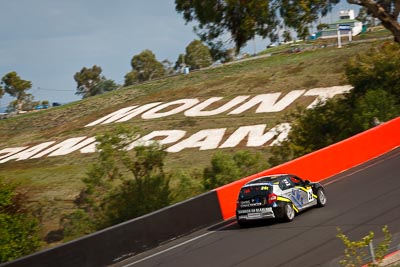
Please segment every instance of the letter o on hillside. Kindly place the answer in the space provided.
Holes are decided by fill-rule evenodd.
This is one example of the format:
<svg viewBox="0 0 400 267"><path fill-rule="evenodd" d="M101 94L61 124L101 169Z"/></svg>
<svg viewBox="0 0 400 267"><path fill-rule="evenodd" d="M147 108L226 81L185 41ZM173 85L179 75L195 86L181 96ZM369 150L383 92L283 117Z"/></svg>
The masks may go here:
<svg viewBox="0 0 400 267"><path fill-rule="evenodd" d="M169 102L158 106L142 114L142 118L145 119L152 119L164 117L177 114L178 113L190 108L200 102L198 99L181 99L175 101ZM175 106L178 105L177 107L170 109L169 110L164 112L159 112L171 106Z"/></svg>

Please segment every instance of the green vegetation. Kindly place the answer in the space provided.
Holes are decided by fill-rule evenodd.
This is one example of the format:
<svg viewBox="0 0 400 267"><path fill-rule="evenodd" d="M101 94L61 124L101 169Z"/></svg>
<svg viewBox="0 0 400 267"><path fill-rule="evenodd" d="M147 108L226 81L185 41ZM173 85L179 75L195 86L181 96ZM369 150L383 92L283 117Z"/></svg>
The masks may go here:
<svg viewBox="0 0 400 267"><path fill-rule="evenodd" d="M124 127L118 127L111 131L97 136L99 155L98 161L92 165L87 175L83 180L85 186L75 200L76 208L73 212L62 216L60 223L63 232L64 240L70 240L78 237L143 215L167 206L174 202L180 201L193 196L197 193L203 192L230 182L242 177L264 169L261 159L261 155L257 153L253 155L247 151L239 151L232 157L228 154L218 153L212 157L211 166L204 169L203 180L203 189L185 174L180 172L179 185L172 191L168 180L172 175L164 171L164 163L166 152L156 143L146 146L135 146L131 150L130 146L137 132Z"/></svg>
<svg viewBox="0 0 400 267"><path fill-rule="evenodd" d="M133 153L129 152L129 146L134 140L135 132L123 127L119 127L114 130L97 136L99 155L98 161L92 165L84 180L85 186L76 200L78 210L62 218L62 222L67 239L73 238L91 231L99 230L151 212L171 204L170 195L169 180L164 170L164 160L166 153L155 143L149 146L137 146L132 149Z"/></svg>
<svg viewBox="0 0 400 267"><path fill-rule="evenodd" d="M3 76L3 77L0 84L0 98L4 95L4 91L10 95L11 96L16 98L15 103L15 110L18 111L22 110L22 105L23 107L24 102L28 102L32 99L32 95L26 93L27 90L31 89L32 85L33 84L29 81L21 79L19 75L14 71ZM4 89L2 89L2 86L4 86Z"/></svg>
<svg viewBox="0 0 400 267"><path fill-rule="evenodd" d="M16 191L16 185L5 183L0 176L0 264L17 258L34 252L40 247L39 227L38 222L29 212L26 206L27 199L25 194Z"/></svg>
<svg viewBox="0 0 400 267"><path fill-rule="evenodd" d="M105 93L105 92L112 91L118 88L118 86L113 80L109 80L104 77L106 76L101 76L102 68L95 65L91 68L85 68L87 67L82 68L80 72L75 73L74 79L77 83L77 90L76 95L82 95L82 98L85 98Z"/></svg>
<svg viewBox="0 0 400 267"><path fill-rule="evenodd" d="M256 36L267 37L273 42L279 40L279 26L282 25L287 29L292 29L296 32L299 39L304 40L310 35L309 30L312 24L322 17L327 15L340 1L336 0L322 1L265 1L261 0L249 1L225 1L209 0L206 5L200 0L175 0L175 5L177 12L181 13L186 22L195 22L199 24L194 28L201 40L206 42L214 49L226 49L223 44L225 36L231 36L232 41L235 43L235 48L237 52ZM366 17L368 13L381 21L382 25L392 33L396 42L400 42L400 29L398 19L400 11L397 1L364 1L366 0L356 1L348 0L348 2L363 7L362 11L366 15L360 14L360 17ZM286 33L284 39L289 39Z"/></svg>
<svg viewBox="0 0 400 267"><path fill-rule="evenodd" d="M198 98L202 100L210 97L221 96L227 99L240 95L252 95L279 92L285 93L297 89L306 89L349 84L344 72L347 60L359 52L378 46L381 42L356 44L338 49L331 47L320 49L314 49L294 54L282 54L224 65L220 67L193 72L188 75L182 75L135 85L87 98L81 101L43 111L26 114L0 121L0 137L1 149L7 147L31 146L51 140L59 141L78 136L92 136L114 130L115 124L83 127L87 124L123 107L138 105L159 101L167 102L183 98ZM87 172L94 162L98 162L100 167L99 154L73 153L62 157L48 157L18 161L10 161L0 165L0 176L4 176L5 181L18 181L21 189L27 191L27 196L39 219L43 238L52 245L63 238L53 236L62 228L66 241L108 225L111 221L94 220L88 209L94 207L83 201L77 210L76 202L89 187ZM266 168L265 164L270 156L271 147L249 148L240 145L236 148L222 149L216 156L213 150L199 151L195 149L187 149L179 153L171 153L165 156L162 167L169 186L170 193L168 203L175 203L201 193L205 190L259 171ZM190 134L206 128L231 127L264 123L272 127L287 117L283 113L275 114L257 114L250 110L240 115L221 114L210 118L188 118L180 114L162 119L146 120L136 118L120 124L128 128L137 127L143 135L155 130L174 129L183 129ZM293 113L297 106L306 106L312 102L313 98L305 98L288 108ZM258 158L254 162L239 166L244 159L248 160L252 158L245 156L240 160L234 159L246 153ZM124 183L124 178L106 182L116 190ZM110 208L106 204L100 208L101 218L110 212ZM121 177L125 177L130 173L121 164ZM135 188L135 182L130 182L128 188ZM114 217L126 214L122 209ZM106 198L116 191L110 191ZM89 199L95 195L86 195Z"/></svg>
<svg viewBox="0 0 400 267"><path fill-rule="evenodd" d="M343 243L345 245L344 256L340 263L342 266L351 267L356 267L361 266L364 264L367 257L366 249L370 244L372 242L375 235L371 230L369 234L358 241L352 241L338 228L338 232L337 236ZM369 263L368 266L378 266L382 261L384 257L388 252L388 249L391 242L392 236L389 231L386 224L382 229L384 236L384 240L376 247L374 249L375 262Z"/></svg>
<svg viewBox="0 0 400 267"><path fill-rule="evenodd" d="M134 56L131 61L132 71L126 74L125 79L125 85L127 86L135 83L136 82L142 82L159 78L164 76L165 70L162 64L158 61L157 61L156 57L152 51L148 50L144 50L139 54Z"/></svg>
<svg viewBox="0 0 400 267"><path fill-rule="evenodd" d="M354 86L353 90L340 99L331 99L327 103L319 105L313 109L300 109L290 115L292 123L292 129L287 139L281 145L272 148L272 156L269 160L270 165L276 165L298 157L337 142L375 126L382 122L392 119L400 115L400 72L398 68L400 61L399 44L383 44L351 58L346 66L346 74L350 83Z"/></svg>
<svg viewBox="0 0 400 267"><path fill-rule="evenodd" d="M185 64L187 64L192 69L198 69L210 66L211 65L213 60L210 52L209 48L205 45L199 40L194 40L186 47Z"/></svg>
<svg viewBox="0 0 400 267"><path fill-rule="evenodd" d="M257 173L267 168L267 164L263 160L261 153L252 153L248 151L238 151L233 155L226 153L218 152L214 154L211 160L211 166L204 169L203 176L203 186L206 191L216 188L234 181L238 179L238 177L245 177L252 174Z"/></svg>

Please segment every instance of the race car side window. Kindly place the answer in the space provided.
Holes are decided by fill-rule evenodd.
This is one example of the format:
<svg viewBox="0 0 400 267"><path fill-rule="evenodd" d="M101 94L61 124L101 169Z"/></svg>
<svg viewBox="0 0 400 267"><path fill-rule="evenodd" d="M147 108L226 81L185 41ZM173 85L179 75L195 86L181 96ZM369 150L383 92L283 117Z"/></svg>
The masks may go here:
<svg viewBox="0 0 400 267"><path fill-rule="evenodd" d="M294 187L294 185L290 178L288 177L286 177L280 181L279 187L283 190L284 190Z"/></svg>
<svg viewBox="0 0 400 267"><path fill-rule="evenodd" d="M290 176L290 179L295 186L303 186L304 184L302 180L295 176Z"/></svg>

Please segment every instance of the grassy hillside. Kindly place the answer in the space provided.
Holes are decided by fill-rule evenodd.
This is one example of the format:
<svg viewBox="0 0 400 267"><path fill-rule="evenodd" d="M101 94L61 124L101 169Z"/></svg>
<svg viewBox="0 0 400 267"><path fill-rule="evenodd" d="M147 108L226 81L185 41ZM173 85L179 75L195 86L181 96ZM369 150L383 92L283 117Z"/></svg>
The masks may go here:
<svg viewBox="0 0 400 267"><path fill-rule="evenodd" d="M121 108L134 105L140 105L157 101L167 102L184 98L197 98L204 100L210 97L220 96L229 99L239 95L253 95L277 92L285 93L297 89L309 89L319 87L327 87L347 84L343 66L349 57L376 44L372 42L348 45L340 49L331 47L320 49L312 49L298 53L286 53L237 63L178 76L120 89L112 92L48 110L26 114L0 121L0 149L8 147L31 146L48 141L61 141L71 137L84 136L91 136L116 126L116 123L93 127L84 127L85 125ZM0 176L19 183L29 194L33 202L52 204L46 209L43 223L46 231L57 229L58 215L72 207L72 202L83 185L81 180L86 174L89 165L96 160L96 154L82 154L75 152L63 157L47 157L18 161L10 161L0 165ZM284 113L273 113L255 114L254 109L238 115L228 115L224 114L208 117L187 118L180 114L159 119L145 120L136 117L124 123L130 127L138 127L144 134L156 130L181 129L193 133L203 129L226 127L236 128L243 125L264 124L274 126ZM183 169L202 170L209 162L214 150L200 151L196 149L185 149L181 153L168 153L166 167L170 170ZM295 104L308 105L315 99L303 97ZM250 150L263 152L267 160L269 150L267 146ZM245 147L238 147L233 149L225 149L226 152L237 151ZM292 106L284 112L290 111L296 105Z"/></svg>

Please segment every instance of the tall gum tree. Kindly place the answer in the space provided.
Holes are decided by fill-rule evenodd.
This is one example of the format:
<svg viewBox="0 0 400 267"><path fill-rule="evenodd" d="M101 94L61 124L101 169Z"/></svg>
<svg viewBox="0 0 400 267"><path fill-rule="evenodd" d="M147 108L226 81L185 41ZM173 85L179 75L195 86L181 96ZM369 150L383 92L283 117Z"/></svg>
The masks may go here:
<svg viewBox="0 0 400 267"><path fill-rule="evenodd" d="M265 38L269 37L272 41L276 40L279 31L283 26L296 30L300 37L307 32L308 26L315 22L321 17L326 16L341 0L329 0L325 1L317 0L304 0L300 1L286 0L200 0L175 0L175 7L177 12L182 14L186 23L197 21L198 25L195 27L195 31L203 41L216 46L221 43L221 39L229 35L235 44L237 53L250 40L257 35ZM347 0L348 3L355 4L366 8L371 14L382 22L382 25L393 33L396 42L400 42L400 26L397 19L400 11L400 0L381 0L377 1L369 0Z"/></svg>
<svg viewBox="0 0 400 267"><path fill-rule="evenodd" d="M3 76L3 77L1 81L1 86L3 86L6 93L13 97L16 97L17 105L17 111L21 110L24 103L24 101L27 95L26 91L30 89L32 85L31 81L29 81L21 79L19 75L14 71L13 71ZM0 95L1 97L1 89L0 87Z"/></svg>
<svg viewBox="0 0 400 267"><path fill-rule="evenodd" d="M349 3L359 5L365 7L369 13L371 13L374 17L379 19L384 27L390 31L391 31L394 36L394 40L398 43L400 43L400 25L398 21L398 17L400 12L400 0L394 0L390 1L384 0L379 1L367 0L348 0Z"/></svg>
<svg viewBox="0 0 400 267"><path fill-rule="evenodd" d="M77 71L74 75L74 80L76 81L77 85L77 90L76 94L78 95L82 95L83 98L87 97L91 95L91 91L101 80L101 74L102 70L101 67L95 65L91 68L89 68L83 67L78 73Z"/></svg>

